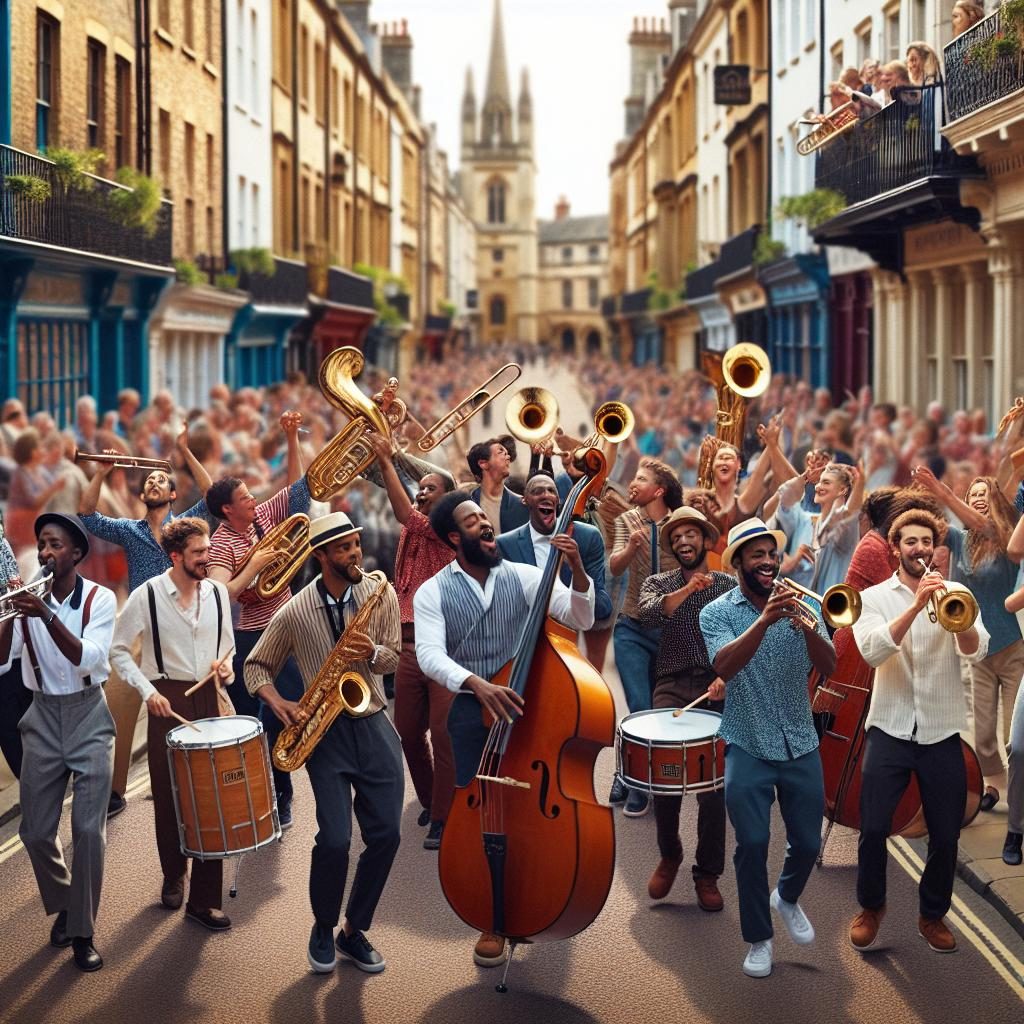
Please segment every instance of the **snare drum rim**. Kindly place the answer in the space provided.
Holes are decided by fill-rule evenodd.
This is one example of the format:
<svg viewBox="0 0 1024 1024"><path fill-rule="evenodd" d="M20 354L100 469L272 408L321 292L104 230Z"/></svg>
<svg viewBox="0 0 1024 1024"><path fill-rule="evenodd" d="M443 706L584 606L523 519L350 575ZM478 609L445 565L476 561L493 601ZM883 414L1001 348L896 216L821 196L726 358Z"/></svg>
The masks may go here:
<svg viewBox="0 0 1024 1024"><path fill-rule="evenodd" d="M254 727L251 732L235 737L222 739L214 742L199 740L184 742L174 737L179 732L185 737L194 732L187 724L178 725L168 731L166 738L167 746L177 749L214 749L231 745L244 743L263 733L264 729L260 720L252 716L242 715L210 717L196 720L191 724L199 725L209 722L216 723L221 722L227 717L251 722Z"/></svg>
<svg viewBox="0 0 1024 1024"><path fill-rule="evenodd" d="M620 720L617 729L617 734L635 743L655 747L675 747L681 743L685 745L711 740L718 736L718 729L711 733L692 737L658 738L648 738L629 733L624 727L631 719L637 719L659 715L663 716L677 709L647 709L629 715ZM720 726L722 718L721 713L703 709L693 709L686 714L698 714L702 716L714 716Z"/></svg>

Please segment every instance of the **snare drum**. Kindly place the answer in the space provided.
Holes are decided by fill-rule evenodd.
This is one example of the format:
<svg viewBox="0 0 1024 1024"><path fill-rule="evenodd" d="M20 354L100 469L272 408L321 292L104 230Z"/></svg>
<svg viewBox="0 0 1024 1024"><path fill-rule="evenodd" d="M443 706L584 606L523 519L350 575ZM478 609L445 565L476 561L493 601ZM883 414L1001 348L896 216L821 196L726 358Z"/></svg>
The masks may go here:
<svg viewBox="0 0 1024 1024"><path fill-rule="evenodd" d="M169 768L182 853L202 860L223 858L250 852L270 843L281 835L266 738L261 723L251 716L230 716L204 719L172 729L167 734Z"/></svg>
<svg viewBox="0 0 1024 1024"><path fill-rule="evenodd" d="M724 785L724 757L725 743L716 735L721 721L721 714L706 710L690 710L675 718L672 709L656 709L634 713L624 718L618 726L616 740L618 773L628 787L656 794L677 795L715 790Z"/></svg>

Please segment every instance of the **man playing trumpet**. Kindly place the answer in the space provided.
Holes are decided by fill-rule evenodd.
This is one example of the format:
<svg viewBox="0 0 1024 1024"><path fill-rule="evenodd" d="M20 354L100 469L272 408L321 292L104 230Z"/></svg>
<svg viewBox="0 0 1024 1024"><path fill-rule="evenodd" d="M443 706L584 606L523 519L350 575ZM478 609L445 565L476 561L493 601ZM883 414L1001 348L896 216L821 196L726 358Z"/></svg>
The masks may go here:
<svg viewBox="0 0 1024 1024"><path fill-rule="evenodd" d="M363 934L369 928L399 845L404 786L402 751L398 735L384 711L387 703L379 677L398 667L401 642L399 603L390 583L375 600L378 585L362 573L361 529L339 511L312 521L309 543L322 573L276 612L246 661L245 682L250 694L261 699L285 726L306 725L310 712L299 703L288 699L274 686L284 662L293 655L307 690L330 658L340 656L346 668L359 674L369 691L369 706L357 717L342 711L324 731L305 763L316 803L318 831L312 853L309 890L314 920L306 958L316 973L332 972L339 952L369 974L384 970L385 960ZM365 845L348 898L343 926L335 938L348 868L353 806ZM363 606L372 599L376 602L365 624ZM357 614L361 618L357 628L348 628ZM341 652L335 647L344 636Z"/></svg>
<svg viewBox="0 0 1024 1024"><path fill-rule="evenodd" d="M950 907L957 864L958 839L967 795L966 773L960 738L967 725L959 656L974 664L986 656L990 636L979 618L969 627L953 634L927 613L943 590L970 592L929 569L935 548L945 540L945 523L924 509L912 509L895 518L887 537L900 566L892 578L862 592L862 614L852 629L863 659L876 670L870 709L867 717L860 805L861 828L858 846L857 900L862 908L851 923L850 942L859 953L872 948L886 910L886 843L894 813L913 773L917 778L929 834L928 853L919 888L919 932L935 952L953 952L957 941L942 919Z"/></svg>

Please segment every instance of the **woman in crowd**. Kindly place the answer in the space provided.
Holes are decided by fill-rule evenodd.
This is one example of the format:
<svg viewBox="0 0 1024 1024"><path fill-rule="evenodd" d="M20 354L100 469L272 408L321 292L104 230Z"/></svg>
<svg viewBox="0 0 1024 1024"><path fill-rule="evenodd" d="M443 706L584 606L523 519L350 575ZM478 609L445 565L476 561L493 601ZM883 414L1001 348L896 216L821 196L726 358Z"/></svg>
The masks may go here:
<svg viewBox="0 0 1024 1024"><path fill-rule="evenodd" d="M935 51L928 43L921 41L915 41L908 44L905 62L910 80L913 85L931 85L941 80L941 74L938 56Z"/></svg>
<svg viewBox="0 0 1024 1024"><path fill-rule="evenodd" d="M961 35L985 17L984 4L979 0L956 0L953 6L951 14L951 21L954 38Z"/></svg>
<svg viewBox="0 0 1024 1024"><path fill-rule="evenodd" d="M30 426L18 436L12 447L12 455L17 465L10 482L5 523L6 535L16 556L20 556L28 549L34 550L36 545L34 526L36 517L44 511L51 498L66 485L63 478L52 479L43 464L43 452L38 431Z"/></svg>

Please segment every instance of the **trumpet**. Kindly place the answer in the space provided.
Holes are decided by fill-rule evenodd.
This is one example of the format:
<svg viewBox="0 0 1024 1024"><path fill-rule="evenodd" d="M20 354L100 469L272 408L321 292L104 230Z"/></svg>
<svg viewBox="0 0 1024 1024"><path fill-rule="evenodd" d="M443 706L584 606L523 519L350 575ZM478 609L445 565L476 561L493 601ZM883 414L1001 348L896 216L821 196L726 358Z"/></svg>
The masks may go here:
<svg viewBox="0 0 1024 1024"><path fill-rule="evenodd" d="M973 595L967 590L948 590L943 588L941 592L934 592L929 600L928 617L930 622L937 623L945 630L952 633L964 632L972 627L979 613L979 606ZM928 572L934 571L922 557L917 559Z"/></svg>
<svg viewBox="0 0 1024 1024"><path fill-rule="evenodd" d="M519 378L522 373L521 367L514 363L504 365L474 391L434 424L417 440L416 445L421 452L429 452L442 443L471 418Z"/></svg>
<svg viewBox="0 0 1024 1024"><path fill-rule="evenodd" d="M111 465L115 468L134 469L146 469L150 471L163 471L167 473L173 472L173 468L170 462L161 459L140 457L119 454L115 455L86 452L76 449L74 456L74 462L88 462Z"/></svg>
<svg viewBox="0 0 1024 1024"><path fill-rule="evenodd" d="M0 593L0 622L18 618L21 614L13 605L10 599L19 594L31 594L44 601L49 594L53 581L53 572L48 572L38 579L11 590Z"/></svg>
<svg viewBox="0 0 1024 1024"><path fill-rule="evenodd" d="M505 413L506 424L511 434L525 444L537 444L551 436L555 431L559 416L558 402L549 390L539 387L527 387L519 390L510 400Z"/></svg>
<svg viewBox="0 0 1024 1024"><path fill-rule="evenodd" d="M816 120L811 122L801 118L802 123L813 123L817 126L796 144L798 155L808 155L834 140L858 124L858 116L853 99L829 111L820 122Z"/></svg>
<svg viewBox="0 0 1024 1024"><path fill-rule="evenodd" d="M818 620L817 613L802 599L805 597L817 601L821 609L821 618L832 629L852 626L860 617L862 609L861 594L851 586L844 583L835 584L820 595L788 578L779 578L775 584L775 590L786 590L795 596L800 607L798 617L810 628L816 628Z"/></svg>
<svg viewBox="0 0 1024 1024"><path fill-rule="evenodd" d="M275 553L274 559L261 569L252 583L260 598L268 600L282 592L298 572L310 554L309 537L310 520L304 513L296 513L269 530L246 554L233 575L238 576L256 553L269 550Z"/></svg>

